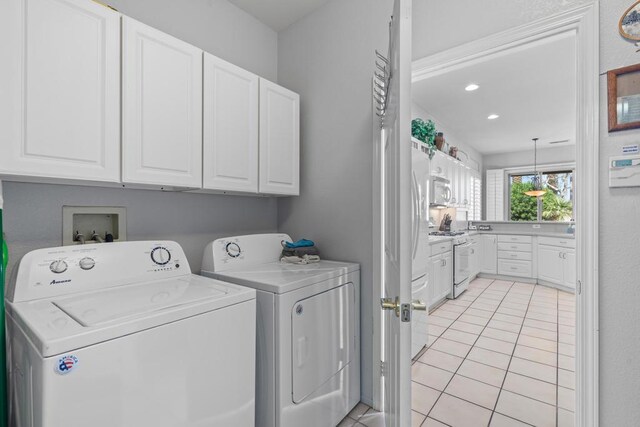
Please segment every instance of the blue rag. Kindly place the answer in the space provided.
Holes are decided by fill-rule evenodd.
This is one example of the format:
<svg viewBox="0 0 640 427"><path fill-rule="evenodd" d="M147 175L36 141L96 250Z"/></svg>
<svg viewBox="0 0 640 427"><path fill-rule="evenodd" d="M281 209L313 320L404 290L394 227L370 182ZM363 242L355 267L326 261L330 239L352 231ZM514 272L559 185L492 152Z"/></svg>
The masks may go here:
<svg viewBox="0 0 640 427"><path fill-rule="evenodd" d="M284 242L285 247L288 248L296 248L311 247L315 245L313 241L306 239L301 239L295 242Z"/></svg>

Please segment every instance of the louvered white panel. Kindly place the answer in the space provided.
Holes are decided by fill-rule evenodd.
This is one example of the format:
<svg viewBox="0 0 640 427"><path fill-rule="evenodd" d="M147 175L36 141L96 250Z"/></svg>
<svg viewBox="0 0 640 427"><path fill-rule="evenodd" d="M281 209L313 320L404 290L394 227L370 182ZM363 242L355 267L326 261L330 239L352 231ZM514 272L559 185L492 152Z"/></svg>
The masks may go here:
<svg viewBox="0 0 640 427"><path fill-rule="evenodd" d="M487 170L486 177L487 199L486 198L487 220L490 221L504 221L504 171L501 169L496 169L494 170Z"/></svg>

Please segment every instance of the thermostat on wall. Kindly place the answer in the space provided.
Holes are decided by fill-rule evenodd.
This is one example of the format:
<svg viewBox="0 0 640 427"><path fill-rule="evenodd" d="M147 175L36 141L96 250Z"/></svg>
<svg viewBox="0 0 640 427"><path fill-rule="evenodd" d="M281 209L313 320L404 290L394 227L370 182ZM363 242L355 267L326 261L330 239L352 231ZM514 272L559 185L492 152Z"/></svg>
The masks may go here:
<svg viewBox="0 0 640 427"><path fill-rule="evenodd" d="M640 186L640 155L635 155L633 156L626 156L610 157L609 162L609 187L625 187Z"/></svg>

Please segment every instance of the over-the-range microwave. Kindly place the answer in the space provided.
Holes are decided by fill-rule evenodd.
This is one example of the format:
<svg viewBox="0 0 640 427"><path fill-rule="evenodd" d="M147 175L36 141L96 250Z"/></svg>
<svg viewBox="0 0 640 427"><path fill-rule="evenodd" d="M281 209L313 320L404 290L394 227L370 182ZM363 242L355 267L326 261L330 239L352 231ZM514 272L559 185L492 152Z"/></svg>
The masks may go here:
<svg viewBox="0 0 640 427"><path fill-rule="evenodd" d="M435 207L444 207L448 206L451 202L452 193L450 180L437 176L431 175L431 192L432 198L430 201L430 206Z"/></svg>

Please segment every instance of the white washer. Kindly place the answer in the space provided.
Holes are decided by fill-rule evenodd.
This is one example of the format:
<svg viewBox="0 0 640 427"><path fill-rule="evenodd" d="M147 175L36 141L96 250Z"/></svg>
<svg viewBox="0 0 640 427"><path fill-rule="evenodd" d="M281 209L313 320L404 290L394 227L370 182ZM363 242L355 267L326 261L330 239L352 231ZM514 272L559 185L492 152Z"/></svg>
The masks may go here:
<svg viewBox="0 0 640 427"><path fill-rule="evenodd" d="M253 426L255 411L255 290L191 274L183 249L176 242L154 242L130 242L61 247L31 251L21 261L15 282L8 289L6 309L8 329L11 425L18 427L150 427Z"/></svg>
<svg viewBox="0 0 640 427"><path fill-rule="evenodd" d="M257 289L257 368L256 391L256 425L262 427L336 426L360 400L360 344L359 329L360 273L358 264L328 261L305 265L286 264L279 261L282 240L291 240L287 234L263 234L218 239L207 246L203 255L202 274Z"/></svg>

